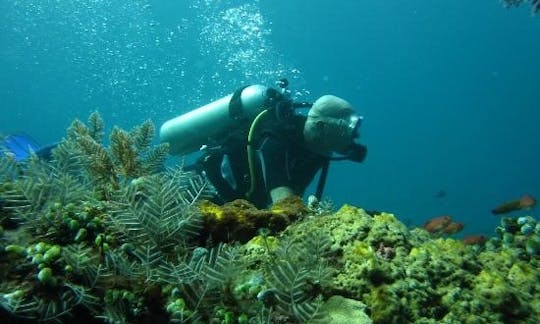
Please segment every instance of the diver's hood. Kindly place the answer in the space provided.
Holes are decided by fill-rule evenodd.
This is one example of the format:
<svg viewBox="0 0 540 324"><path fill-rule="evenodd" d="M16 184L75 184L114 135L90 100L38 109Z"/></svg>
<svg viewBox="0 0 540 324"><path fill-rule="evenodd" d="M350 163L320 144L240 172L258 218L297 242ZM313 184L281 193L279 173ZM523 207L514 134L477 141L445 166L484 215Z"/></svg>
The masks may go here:
<svg viewBox="0 0 540 324"><path fill-rule="evenodd" d="M332 156L333 153L346 154L350 151L351 147L358 136L358 131L361 119L355 113L352 105L343 99L332 95L325 95L316 100L309 111L304 127L304 138L307 148L311 151L324 156Z"/></svg>

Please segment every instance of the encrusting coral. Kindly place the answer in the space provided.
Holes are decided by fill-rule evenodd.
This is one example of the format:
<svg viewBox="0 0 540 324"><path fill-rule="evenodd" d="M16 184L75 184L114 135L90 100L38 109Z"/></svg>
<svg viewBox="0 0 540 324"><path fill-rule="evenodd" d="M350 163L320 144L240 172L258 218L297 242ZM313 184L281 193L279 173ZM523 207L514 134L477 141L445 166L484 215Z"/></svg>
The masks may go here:
<svg viewBox="0 0 540 324"><path fill-rule="evenodd" d="M214 240L222 242L234 241L245 242L254 237L259 229L264 228L268 229L274 233L282 230L288 225L308 213L308 209L304 205L301 198L294 196L282 200L275 204L269 209L258 209L252 204L245 200L238 199L220 206L207 200L202 201L199 205L205 224L204 228L208 236Z"/></svg>
<svg viewBox="0 0 540 324"><path fill-rule="evenodd" d="M258 210L246 201L238 200L221 206L210 202L213 190L204 178L180 169L166 169L161 164L166 146L151 147L153 127L147 122L129 132L114 127L110 136L111 146L101 145L103 125L99 115L93 114L86 125L78 121L72 125L65 140L53 151L53 160L47 161L33 157L19 164L8 156L0 157L0 322L68 322L74 320L89 322L264 323L310 322L315 323L345 322L348 313L356 315L346 323L456 322L533 323L540 315L540 226L534 217L503 218L493 237L469 245L451 238L435 237L422 228L409 229L390 213L367 211L347 204L335 212L305 207L299 196L285 200L268 209Z"/></svg>
<svg viewBox="0 0 540 324"><path fill-rule="evenodd" d="M434 238L423 229L409 230L391 214L383 213L371 216L362 209L345 205L336 213L323 217L308 217L290 226L282 233L281 238L294 237L301 241L309 233L316 230L330 237L331 244L324 258L333 271L333 275L321 285L320 290L325 299L338 295L365 303L366 311L374 322L410 322L417 321L448 322L488 321L502 323L514 320L529 322L540 315L539 303L529 303L530 300L537 300L540 296L540 276L538 255L530 256L526 254L523 247L513 245L508 247L472 246L451 238ZM246 246L250 252L252 260L257 258L262 247L254 248L254 242L261 246L260 239L250 241ZM489 241L499 241L496 237Z"/></svg>

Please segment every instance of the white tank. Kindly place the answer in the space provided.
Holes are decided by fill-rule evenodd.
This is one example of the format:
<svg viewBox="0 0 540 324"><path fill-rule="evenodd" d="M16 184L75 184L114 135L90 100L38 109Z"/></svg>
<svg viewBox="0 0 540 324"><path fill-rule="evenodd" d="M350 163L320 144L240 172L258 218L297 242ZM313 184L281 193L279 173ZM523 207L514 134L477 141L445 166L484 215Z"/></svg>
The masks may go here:
<svg viewBox="0 0 540 324"><path fill-rule="evenodd" d="M160 138L162 142L168 142L171 155L185 155L199 150L202 145L210 143L227 135L237 127L247 120L252 120L255 116L268 107L268 101L276 92L275 90L262 85L252 85L242 89L239 97L239 101L230 106L234 93L172 119L165 122L160 129Z"/></svg>

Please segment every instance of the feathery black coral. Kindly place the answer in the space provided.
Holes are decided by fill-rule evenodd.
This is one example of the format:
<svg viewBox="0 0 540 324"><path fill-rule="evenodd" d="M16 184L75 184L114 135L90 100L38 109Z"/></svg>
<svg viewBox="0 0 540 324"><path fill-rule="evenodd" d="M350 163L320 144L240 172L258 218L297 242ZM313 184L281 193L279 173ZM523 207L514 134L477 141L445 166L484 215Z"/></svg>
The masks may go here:
<svg viewBox="0 0 540 324"><path fill-rule="evenodd" d="M104 136L104 122L98 112L94 112L89 116L88 121L88 135L96 141L101 142Z"/></svg>
<svg viewBox="0 0 540 324"><path fill-rule="evenodd" d="M129 132L118 127L114 127L109 137L110 145L107 149L101 142L103 138L103 122L100 115L96 112L90 115L87 126L79 120L74 121L68 130L68 136L67 141L75 142L81 159L86 166L92 179L101 185L111 184L114 189L119 189L121 182L128 182L133 179L160 171L168 153L168 144L164 143L152 147L151 145L155 132L154 126L149 119Z"/></svg>
<svg viewBox="0 0 540 324"><path fill-rule="evenodd" d="M329 278L331 274L330 268L325 260L329 255L331 240L329 236L321 231L315 231L306 234L301 238L296 238L282 241L276 252L276 257L279 261L267 265L269 276L268 280L275 293L278 311L291 317L300 322L315 322L321 319L325 314L321 311L322 299L319 292L321 283Z"/></svg>
<svg viewBox="0 0 540 324"><path fill-rule="evenodd" d="M47 203L53 188L51 184L49 175L46 173L40 173L39 176L33 177L25 177L13 183L9 190L3 193L4 208L12 212L12 218L22 221L36 219L38 215L42 212Z"/></svg>
<svg viewBox="0 0 540 324"><path fill-rule="evenodd" d="M226 304L233 299L231 293L234 280L244 268L244 264L241 260L238 248L225 244L221 244L217 247L209 250L203 249L197 249L189 263L189 267L192 272L184 271L185 275L194 274L189 281L184 281L181 285L182 294L185 298L188 305L198 313L203 319L208 319L214 311L214 306L222 303Z"/></svg>
<svg viewBox="0 0 540 324"><path fill-rule="evenodd" d="M10 155L0 156L0 197L1 207L0 222L28 232L32 235L9 235L12 258L26 263L9 266L18 275L0 280L0 318L61 322L72 316L85 316L85 320L96 318L116 322L140 320L161 305L143 306L146 286L161 288L165 285L172 285L193 301L184 319L194 321L202 314L209 320L224 291L228 290L240 264L234 249L220 247L186 261L194 237L198 236L203 224L196 202L215 193L204 177L178 169L163 169L162 165L168 154L168 145L153 146L154 126L149 120L129 131L115 127L110 135L110 147L102 145L104 125L99 114L93 113L86 124L77 120L72 123L65 138L53 150L51 159L41 159L34 155L22 162L17 162ZM51 280L39 279L40 268L48 268ZM41 259L36 255L47 254L49 250L57 252ZM111 294L129 297L112 299Z"/></svg>
<svg viewBox="0 0 540 324"><path fill-rule="evenodd" d="M320 298L314 298L308 288L308 283L310 280L310 272L308 269L299 267L287 261L283 261L275 265L271 270L272 280L276 288L277 308L282 313L291 315L297 320L301 322L307 322L316 320L323 315L319 310L322 303Z"/></svg>
<svg viewBox="0 0 540 324"><path fill-rule="evenodd" d="M196 208L192 205L193 201L184 201L184 187L175 181L179 176L173 175L161 174L157 176L150 176L142 178L122 191L120 199L116 202L115 211L110 220L120 234L128 237L130 241L145 244L149 242L158 247L163 251L167 251L177 245L184 243L197 234L202 226L202 220ZM180 170L176 172L184 172Z"/></svg>
<svg viewBox="0 0 540 324"><path fill-rule="evenodd" d="M96 183L100 184L104 184L111 182L114 187L118 187L118 182L113 162L106 149L92 138L88 135L80 135L77 140L78 147L82 153L82 160L85 164L90 177L93 178Z"/></svg>
<svg viewBox="0 0 540 324"><path fill-rule="evenodd" d="M0 155L0 182L5 183L3 182L10 181L11 181L17 178L18 174L18 168L17 163L13 156L8 154L6 155Z"/></svg>
<svg viewBox="0 0 540 324"><path fill-rule="evenodd" d="M140 174L140 164L141 162L138 158L138 154L133 139L128 132L117 127L114 127L111 133L110 138L111 145L110 150L113 159L117 167L117 173L127 178L137 178Z"/></svg>
<svg viewBox="0 0 540 324"><path fill-rule="evenodd" d="M98 255L94 253L91 248L81 243L82 244L71 245L67 246L62 249L62 256L66 264L70 265L73 270L73 274L78 281L84 283L86 286L93 287L98 280L99 272L99 264Z"/></svg>

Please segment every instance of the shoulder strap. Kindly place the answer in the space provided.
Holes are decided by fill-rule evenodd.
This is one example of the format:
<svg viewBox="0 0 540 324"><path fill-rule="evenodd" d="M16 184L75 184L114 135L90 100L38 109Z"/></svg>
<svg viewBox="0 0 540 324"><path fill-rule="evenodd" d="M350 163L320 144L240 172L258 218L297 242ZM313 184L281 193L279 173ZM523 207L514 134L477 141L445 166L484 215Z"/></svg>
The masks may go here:
<svg viewBox="0 0 540 324"><path fill-rule="evenodd" d="M229 116L234 120L239 120L245 118L245 116L242 116L242 103L241 99L242 91L249 86L243 86L235 91L232 96L229 102Z"/></svg>

